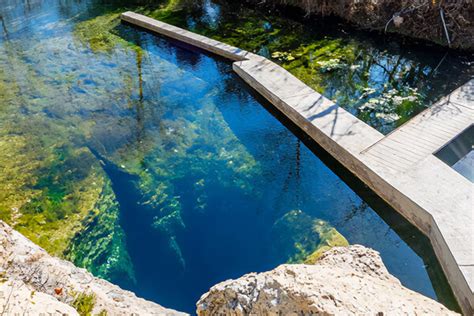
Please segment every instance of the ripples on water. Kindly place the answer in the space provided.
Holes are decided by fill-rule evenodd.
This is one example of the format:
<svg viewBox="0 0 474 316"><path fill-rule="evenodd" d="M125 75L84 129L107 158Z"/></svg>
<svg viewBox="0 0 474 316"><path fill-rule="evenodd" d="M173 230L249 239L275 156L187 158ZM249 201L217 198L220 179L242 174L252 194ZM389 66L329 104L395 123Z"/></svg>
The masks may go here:
<svg viewBox="0 0 474 316"><path fill-rule="evenodd" d="M2 1L0 50L0 216L50 252L67 258L99 275L169 307L191 312L199 296L215 283L253 271L265 271L285 262L299 262L319 248L334 244L359 243L380 251L389 270L407 286L426 295L452 304L452 296L427 240L344 171L319 148L307 141L303 143L287 128L267 111L268 105L258 100L233 73L229 63L178 46L160 38L118 23L117 14L128 8L103 6L100 1L10 1ZM201 14L151 9L147 7L127 7L167 17L201 31L226 33L235 22L227 9L205 1ZM369 67L363 89L377 89L388 81L381 68L397 69L411 63L428 72L432 64L421 64L421 54L399 57L357 37L351 40L373 52L370 56L383 55L382 65ZM312 79L334 98L359 67L348 67L339 76L331 70L313 69L305 74L320 74ZM260 25L266 33L276 27L270 20ZM346 95L349 101L361 94L360 86ZM237 11L245 22L257 13ZM293 68L289 57L276 57L286 67ZM459 65L463 60L454 58L449 63ZM395 59L400 61L398 66L388 65Z"/></svg>

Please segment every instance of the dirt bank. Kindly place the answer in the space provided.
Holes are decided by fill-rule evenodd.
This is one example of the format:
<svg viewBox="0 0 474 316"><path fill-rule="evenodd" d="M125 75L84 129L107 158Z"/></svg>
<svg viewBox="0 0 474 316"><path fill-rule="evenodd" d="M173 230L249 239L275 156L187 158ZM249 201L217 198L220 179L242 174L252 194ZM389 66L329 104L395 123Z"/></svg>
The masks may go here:
<svg viewBox="0 0 474 316"><path fill-rule="evenodd" d="M396 33L417 39L421 39L458 49L474 51L474 0L456 0L452 1L438 0L249 0L247 1L261 5L288 5L303 9L306 13L306 17L317 16L337 16L362 29Z"/></svg>

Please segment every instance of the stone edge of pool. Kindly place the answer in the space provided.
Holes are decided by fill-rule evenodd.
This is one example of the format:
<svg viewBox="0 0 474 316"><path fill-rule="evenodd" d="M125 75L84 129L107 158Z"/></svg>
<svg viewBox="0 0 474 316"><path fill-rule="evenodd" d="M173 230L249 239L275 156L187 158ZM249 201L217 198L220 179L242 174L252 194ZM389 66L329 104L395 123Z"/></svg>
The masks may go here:
<svg viewBox="0 0 474 316"><path fill-rule="evenodd" d="M428 236L464 315L474 315L474 247L473 184L432 154L458 135L474 122L474 78L391 133L385 136L312 89L281 67L266 58L183 29L133 12L126 12L121 15L121 20L223 57L233 61L233 69L245 82L263 96L288 118L415 226Z"/></svg>

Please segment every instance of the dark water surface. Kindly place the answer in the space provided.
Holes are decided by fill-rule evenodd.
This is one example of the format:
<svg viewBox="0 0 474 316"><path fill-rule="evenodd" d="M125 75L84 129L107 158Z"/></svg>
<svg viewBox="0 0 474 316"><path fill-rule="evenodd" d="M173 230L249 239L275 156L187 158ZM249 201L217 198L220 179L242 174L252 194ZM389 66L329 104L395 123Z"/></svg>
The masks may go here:
<svg viewBox="0 0 474 316"><path fill-rule="evenodd" d="M100 1L36 0L1 0L0 63L0 216L54 254L63 255L91 271L162 305L193 313L197 299L215 283L253 271L264 271L286 262L298 262L323 246L342 244L363 244L380 252L387 267L407 287L455 307L451 293L427 239L346 172L320 148L308 140L291 124L284 121L238 79L228 62L177 46L169 41L117 22L117 14L125 8L103 5ZM208 24L213 25L217 6L207 10ZM375 89L384 82L369 81L366 88ZM450 62L460 66L464 61L454 57ZM378 48L365 41L364 45L377 52ZM182 11L176 11L177 20L182 20ZM328 81L337 90L336 81Z"/></svg>

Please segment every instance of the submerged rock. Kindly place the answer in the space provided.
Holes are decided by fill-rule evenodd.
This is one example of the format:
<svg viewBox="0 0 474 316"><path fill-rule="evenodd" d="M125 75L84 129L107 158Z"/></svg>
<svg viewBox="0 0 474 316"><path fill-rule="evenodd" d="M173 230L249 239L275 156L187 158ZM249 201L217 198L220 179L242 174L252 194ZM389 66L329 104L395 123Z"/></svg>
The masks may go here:
<svg viewBox="0 0 474 316"><path fill-rule="evenodd" d="M274 243L281 252L293 254L288 260L287 263L302 263L313 264L320 256L324 252L328 250L332 247L344 247L349 245L345 237L327 222L319 219L315 219L301 210L293 210L288 212L276 221L273 227L274 235Z"/></svg>
<svg viewBox="0 0 474 316"><path fill-rule="evenodd" d="M282 265L271 271L257 274L252 272L236 280L228 280L213 286L197 303L197 315L351 315L355 314L372 315L384 314L393 315L405 314L410 315L452 315L456 314L433 300L406 288L393 276L389 274L377 252L359 245L347 247L336 247L324 253L314 265L288 264Z"/></svg>
<svg viewBox="0 0 474 316"><path fill-rule="evenodd" d="M73 237L68 246L64 254L64 258L72 262L79 267L85 268L94 275L101 278L112 281L122 279L132 283L136 283L134 267L126 246L126 236L121 226L119 217L120 211L118 202L112 189L110 181L107 178L101 193L94 207L94 211L86 217L82 223L84 228Z"/></svg>
<svg viewBox="0 0 474 316"><path fill-rule="evenodd" d="M84 269L75 267L72 263L51 256L44 250L4 223L0 221L0 307L6 315L20 314L31 315L38 315L46 313L50 315L171 315L183 315L185 314L161 306L155 303L136 297L134 293L122 289L104 280L95 277Z"/></svg>

